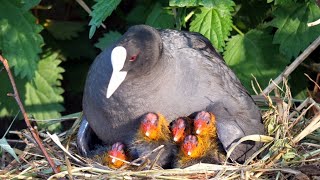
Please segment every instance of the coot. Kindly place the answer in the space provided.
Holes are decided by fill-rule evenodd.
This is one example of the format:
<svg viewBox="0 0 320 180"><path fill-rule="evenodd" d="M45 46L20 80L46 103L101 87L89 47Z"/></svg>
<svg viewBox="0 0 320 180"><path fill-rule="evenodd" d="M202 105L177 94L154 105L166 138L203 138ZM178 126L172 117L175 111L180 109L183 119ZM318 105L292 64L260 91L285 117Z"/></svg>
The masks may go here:
<svg viewBox="0 0 320 180"><path fill-rule="evenodd" d="M259 110L251 97L235 75L232 70L228 68L223 59L215 50L208 39L200 34L167 29L163 30L158 30L146 25L137 25L128 29L121 39L102 52L95 60L88 73L83 96L83 111L87 121L83 120L78 136L78 145L82 150L87 151L89 137L88 132L94 132L104 143L109 144L120 141L125 143L130 143L139 126L138 117L147 112L161 112L169 120L203 110L215 113L218 136L226 150L243 136L254 134L264 134L264 129ZM231 160L242 161L254 153L261 144L252 142L245 142L238 146L231 155Z"/></svg>

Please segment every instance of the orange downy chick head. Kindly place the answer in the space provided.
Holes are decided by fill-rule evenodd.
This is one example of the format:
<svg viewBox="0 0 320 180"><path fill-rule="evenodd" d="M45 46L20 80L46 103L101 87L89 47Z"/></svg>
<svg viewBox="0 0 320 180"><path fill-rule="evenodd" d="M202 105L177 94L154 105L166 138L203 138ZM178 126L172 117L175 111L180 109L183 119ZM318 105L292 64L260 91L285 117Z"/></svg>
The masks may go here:
<svg viewBox="0 0 320 180"><path fill-rule="evenodd" d="M124 144L123 144L119 142L113 144L110 150L108 151L107 156L106 158L105 156L106 161L105 161L104 165L108 165L110 168L117 169L124 165L124 162L116 159L113 157L119 158L117 159L125 160L127 159L124 148L125 148Z"/></svg>
<svg viewBox="0 0 320 180"><path fill-rule="evenodd" d="M209 113L205 111L200 111L202 112L199 112L196 116L194 120L194 128L195 132L197 135L201 135L205 134L205 133L210 127L209 128L211 119L210 113Z"/></svg>
<svg viewBox="0 0 320 180"><path fill-rule="evenodd" d="M184 119L180 118L176 119L176 120L172 122L171 126L170 126L173 138L173 140L177 143L178 143L182 142L186 135L186 121Z"/></svg>
<svg viewBox="0 0 320 180"><path fill-rule="evenodd" d="M184 140L182 145L181 147L182 153L183 151L184 156L193 157L197 157L198 155L197 150L198 144L198 140L196 136L192 135L188 135Z"/></svg>
<svg viewBox="0 0 320 180"><path fill-rule="evenodd" d="M141 118L143 118L141 123L140 128L141 132L145 138L149 139L154 140L158 139L158 131L159 116L157 114L153 113L148 113Z"/></svg>

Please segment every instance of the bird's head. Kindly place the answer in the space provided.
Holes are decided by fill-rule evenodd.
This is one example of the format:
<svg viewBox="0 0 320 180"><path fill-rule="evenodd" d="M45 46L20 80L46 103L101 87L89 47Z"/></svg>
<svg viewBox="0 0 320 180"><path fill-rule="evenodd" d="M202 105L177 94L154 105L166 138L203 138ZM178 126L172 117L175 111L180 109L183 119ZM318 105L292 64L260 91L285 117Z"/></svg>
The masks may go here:
<svg viewBox="0 0 320 180"><path fill-rule="evenodd" d="M104 159L104 160L103 164L109 166L110 168L117 169L124 165L124 162L122 160L126 160L127 158L125 151L125 145L119 142L113 144L111 148L108 152ZM122 159L120 160L117 159Z"/></svg>
<svg viewBox="0 0 320 180"><path fill-rule="evenodd" d="M111 50L111 62L113 71L108 85L106 97L110 98L111 96L126 79L130 76L135 78L142 75L146 74L151 71L154 71L156 65L159 58L162 47L162 42L158 31L151 27L142 25L138 25L130 28L122 37Z"/></svg>
<svg viewBox="0 0 320 180"><path fill-rule="evenodd" d="M142 117L142 119L140 127L140 131L145 138L151 140L157 140L159 137L160 130L159 125L159 116L155 113L148 113Z"/></svg>
<svg viewBox="0 0 320 180"><path fill-rule="evenodd" d="M189 136L186 136L181 146L181 151L183 152L184 156L192 158L200 156L199 155L199 151L198 153L199 147L198 148L199 144L198 139L196 136L192 135L187 135Z"/></svg>
<svg viewBox="0 0 320 180"><path fill-rule="evenodd" d="M187 133L186 131L187 131L188 126L187 122L188 123L186 119L182 118L179 118L171 122L170 127L173 139L176 143L181 143L184 139Z"/></svg>
<svg viewBox="0 0 320 180"><path fill-rule="evenodd" d="M215 117L209 113L205 111L198 112L194 120L194 130L197 135L204 135L212 128L213 122L211 122L215 119L211 119Z"/></svg>

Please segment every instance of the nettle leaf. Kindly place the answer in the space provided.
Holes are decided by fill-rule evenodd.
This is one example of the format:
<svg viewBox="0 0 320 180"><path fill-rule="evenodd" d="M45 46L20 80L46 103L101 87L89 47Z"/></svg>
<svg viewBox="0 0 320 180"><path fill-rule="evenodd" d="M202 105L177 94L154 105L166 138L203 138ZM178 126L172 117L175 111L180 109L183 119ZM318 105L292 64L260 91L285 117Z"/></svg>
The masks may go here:
<svg viewBox="0 0 320 180"><path fill-rule="evenodd" d="M187 7L190 6L197 6L199 5L199 1L201 0L170 0L169 3L170 6Z"/></svg>
<svg viewBox="0 0 320 180"><path fill-rule="evenodd" d="M34 75L34 73L37 67L37 63L39 59L38 55L41 51L41 47L43 44L43 40L39 33L42 29L42 27L36 24L36 20L34 16L29 11L25 11L19 7L15 1L0 0L0 49L4 57L7 58L10 63L14 68L15 75L20 75L21 78L26 77L30 80Z"/></svg>
<svg viewBox="0 0 320 180"><path fill-rule="evenodd" d="M173 28L174 26L175 21L174 20L174 16L171 14L169 14L169 11L164 9L159 3L156 3L153 8L151 12L148 16L146 22L146 24L152 26L156 28Z"/></svg>
<svg viewBox="0 0 320 180"><path fill-rule="evenodd" d="M56 118L60 117L60 112L64 110L62 105L63 101L63 97L60 95L63 93L63 89L59 86L61 86L62 75L61 74L65 70L58 66L61 62L58 53L48 53L39 61L35 75L33 79L31 80L15 78L15 80L20 97L27 111L28 115L33 116L35 119L40 120ZM6 93L13 93L12 87L9 81L8 75L4 72L0 74L1 83L0 81L0 116L14 116L18 111L18 106L13 97L8 97ZM49 129L51 130L60 125L56 123L54 126L50 126ZM44 123L39 122L40 127L46 127Z"/></svg>
<svg viewBox="0 0 320 180"><path fill-rule="evenodd" d="M144 24L151 9L150 7L142 3L137 5L128 13L128 15L126 17L126 21L130 24Z"/></svg>
<svg viewBox="0 0 320 180"><path fill-rule="evenodd" d="M19 159L11 146L10 146L5 138L1 138L0 141L0 147L6 151L14 157L16 161L17 160L19 162L20 162Z"/></svg>
<svg viewBox="0 0 320 180"><path fill-rule="evenodd" d="M169 3L170 6L187 7L197 6L201 6L199 5L210 8L211 7L215 6L216 2L220 1L218 0L219 1L213 0L170 0Z"/></svg>
<svg viewBox="0 0 320 180"><path fill-rule="evenodd" d="M115 31L110 31L110 32L103 34L105 35L101 38L99 38L99 42L95 44L95 48L96 47L100 49L103 50L110 45L115 42L122 36L119 32Z"/></svg>
<svg viewBox="0 0 320 180"><path fill-rule="evenodd" d="M21 0L22 5L23 5L22 9L26 11L27 11L40 3L41 0Z"/></svg>
<svg viewBox="0 0 320 180"><path fill-rule="evenodd" d="M84 27L86 24L82 22L62 21L48 20L47 20L46 19L46 24L45 22L44 26L52 35L55 39L62 40L69 40L73 38L78 37L80 31L81 32L86 28Z"/></svg>
<svg viewBox="0 0 320 180"><path fill-rule="evenodd" d="M246 86L248 90L252 89L251 85L252 75L256 77L258 81L262 88L266 86L271 78L275 78L285 67L289 61L284 58L278 51L278 45L272 44L272 36L268 34L261 31L255 30L251 30L243 36L239 35L233 36L227 43L226 48L224 54L224 58L226 62L235 72L240 79L242 83Z"/></svg>
<svg viewBox="0 0 320 180"><path fill-rule="evenodd" d="M95 0L97 3L93 6L93 10L91 15L92 17L91 21L89 23L91 26L89 34L89 38L91 39L95 32L97 27L99 27L104 20L114 11L121 1L122 0L111 0L107 1L103 0Z"/></svg>
<svg viewBox="0 0 320 180"><path fill-rule="evenodd" d="M61 86L62 75L60 74L64 72L64 69L58 66L62 62L59 59L58 53L51 53L53 54L48 54L40 61L38 66L38 70L35 74L35 76L31 82L26 83L25 105L27 106L28 113L38 120L43 120L47 119L60 117L60 112L64 110L63 106L59 103L63 103L63 97L60 95L64 92ZM40 128L43 123L39 122Z"/></svg>
<svg viewBox="0 0 320 180"><path fill-rule="evenodd" d="M274 36L273 42L280 45L280 52L286 55L288 58L297 57L300 52L304 50L307 46L319 36L320 32L320 26L307 27L307 22L312 22L320 18L320 8L317 6L315 1L310 2L306 3L294 3L294 2L282 4L273 12L275 17L270 24L278 29Z"/></svg>
<svg viewBox="0 0 320 180"><path fill-rule="evenodd" d="M228 37L230 34L231 29L232 31L232 18L231 13L233 10L233 6L235 5L232 1L228 0L224 1L214 1L216 5L212 8L205 8L207 7L200 8L200 11L195 14L195 18L192 21L190 25L190 31L198 32L202 34L210 40L219 51L222 51L224 46L225 46L225 41Z"/></svg>

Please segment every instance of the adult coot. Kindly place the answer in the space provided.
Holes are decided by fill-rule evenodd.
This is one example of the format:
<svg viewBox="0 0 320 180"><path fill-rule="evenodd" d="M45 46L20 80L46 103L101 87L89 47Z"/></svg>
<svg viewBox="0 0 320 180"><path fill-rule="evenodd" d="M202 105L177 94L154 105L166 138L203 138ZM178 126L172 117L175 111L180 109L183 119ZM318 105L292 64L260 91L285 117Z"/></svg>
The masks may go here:
<svg viewBox="0 0 320 180"><path fill-rule="evenodd" d="M140 117L147 112L160 112L170 121L182 116L187 116L194 112L203 110L215 113L218 136L226 150L240 138L247 135L264 133L264 128L261 119L261 115L253 100L233 72L226 65L223 59L215 50L208 39L197 33L184 32L175 30L158 30L145 25L137 25L128 29L121 39L105 50L96 58L89 71L85 86L83 98L83 107L84 115L87 119L82 122L78 135L78 147L83 154L87 154L89 141L93 132L105 143L109 145L119 141L129 144L137 131ZM243 161L259 148L260 144L252 142L247 142L237 146L230 158L238 161Z"/></svg>

